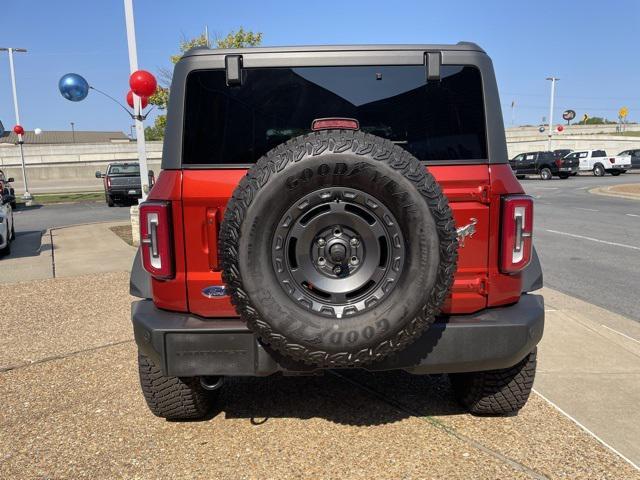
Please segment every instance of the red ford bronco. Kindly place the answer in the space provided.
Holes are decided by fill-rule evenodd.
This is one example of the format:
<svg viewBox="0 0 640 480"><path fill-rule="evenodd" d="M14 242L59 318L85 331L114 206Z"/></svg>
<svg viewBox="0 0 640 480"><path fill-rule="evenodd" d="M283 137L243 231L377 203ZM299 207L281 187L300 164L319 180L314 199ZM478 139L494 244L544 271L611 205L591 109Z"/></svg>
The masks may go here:
<svg viewBox="0 0 640 480"><path fill-rule="evenodd" d="M191 50L178 62L173 75L161 172L146 202L140 206L141 245L131 278L131 294L141 298L132 305L132 319L138 350L142 391L153 414L172 420L205 417L225 376L263 376L275 374L316 374L326 369L360 368L375 371L401 369L414 374L448 374L458 399L475 414L509 414L522 408L530 393L535 375L536 347L543 333L544 309L542 297L528 293L542 286L542 274L532 243L533 205L510 169L496 81L489 57L474 43L450 45L393 45Z"/></svg>

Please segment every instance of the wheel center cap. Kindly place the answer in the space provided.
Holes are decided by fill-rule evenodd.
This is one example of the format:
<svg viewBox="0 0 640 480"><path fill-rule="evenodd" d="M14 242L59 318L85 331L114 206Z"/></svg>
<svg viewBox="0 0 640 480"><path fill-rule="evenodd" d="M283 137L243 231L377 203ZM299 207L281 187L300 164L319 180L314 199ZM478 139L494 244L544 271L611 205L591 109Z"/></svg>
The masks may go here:
<svg viewBox="0 0 640 480"><path fill-rule="evenodd" d="M341 263L346 259L347 250L344 245L340 243L335 243L337 244L332 245L329 252L331 259L334 263Z"/></svg>

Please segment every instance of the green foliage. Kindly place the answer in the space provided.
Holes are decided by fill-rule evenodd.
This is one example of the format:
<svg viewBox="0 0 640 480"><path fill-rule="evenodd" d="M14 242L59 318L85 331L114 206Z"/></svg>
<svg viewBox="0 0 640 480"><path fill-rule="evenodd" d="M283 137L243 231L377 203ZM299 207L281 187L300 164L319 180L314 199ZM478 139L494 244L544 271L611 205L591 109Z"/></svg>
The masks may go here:
<svg viewBox="0 0 640 480"><path fill-rule="evenodd" d="M261 32L255 33L248 31L244 31L243 27L240 27L238 31L229 33L225 38L215 40L217 48L242 48L259 46L261 44L263 35Z"/></svg>
<svg viewBox="0 0 640 480"><path fill-rule="evenodd" d="M216 48L243 48L259 46L261 44L263 35L261 32L255 33L251 31L246 31L241 27L236 31L230 32L226 37L215 40ZM171 81L171 71L164 69L160 71L161 82L155 94L149 97L149 103L156 106L162 110L167 108L169 97L169 89ZM191 39L183 39L179 45L179 53L169 57L173 65L178 62L185 52L193 48L202 47L210 48L211 44L205 33ZM166 119L165 115L161 115L156 118L154 126L145 128L145 138L148 140L161 140L164 135L164 130L166 123Z"/></svg>
<svg viewBox="0 0 640 480"><path fill-rule="evenodd" d="M595 125L610 124L614 124L618 122L608 120L608 119L601 117L591 117L586 120L586 122L582 120L577 123L579 125Z"/></svg>
<svg viewBox="0 0 640 480"><path fill-rule="evenodd" d="M149 141L158 140L162 140L164 136L164 133L166 125L166 115L159 115L155 120L154 125L145 128L145 140Z"/></svg>

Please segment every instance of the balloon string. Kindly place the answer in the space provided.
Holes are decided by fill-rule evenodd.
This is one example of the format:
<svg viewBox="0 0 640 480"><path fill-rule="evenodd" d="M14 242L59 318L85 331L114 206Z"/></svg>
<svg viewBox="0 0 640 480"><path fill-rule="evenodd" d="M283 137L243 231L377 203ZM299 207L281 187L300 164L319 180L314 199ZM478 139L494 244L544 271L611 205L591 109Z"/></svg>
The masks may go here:
<svg viewBox="0 0 640 480"><path fill-rule="evenodd" d="M92 86L89 86L89 88L98 92L110 99L119 105L132 119L136 118L128 109L117 100L113 97L102 91Z"/></svg>

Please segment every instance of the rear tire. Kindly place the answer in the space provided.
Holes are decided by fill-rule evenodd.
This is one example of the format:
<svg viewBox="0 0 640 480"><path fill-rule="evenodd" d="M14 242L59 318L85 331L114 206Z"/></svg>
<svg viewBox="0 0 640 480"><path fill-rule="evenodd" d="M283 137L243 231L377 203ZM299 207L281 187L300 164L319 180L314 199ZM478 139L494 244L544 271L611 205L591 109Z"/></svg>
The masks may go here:
<svg viewBox="0 0 640 480"><path fill-rule="evenodd" d="M111 196L107 194L106 197L106 202L109 207L114 207L115 203L112 196Z"/></svg>
<svg viewBox="0 0 640 480"><path fill-rule="evenodd" d="M567 179L569 178L569 174L565 173L561 173L560 175L559 173L559 178L562 179Z"/></svg>
<svg viewBox="0 0 640 480"><path fill-rule="evenodd" d="M164 376L159 368L147 357L139 353L138 360L140 383L146 401L149 408L154 415L170 420L187 420L200 419L206 416L211 409L219 390L207 391L201 386L199 377L191 377L187 378Z"/></svg>
<svg viewBox="0 0 640 480"><path fill-rule="evenodd" d="M526 176L524 175L516 175L516 178L519 180L525 179Z"/></svg>
<svg viewBox="0 0 640 480"><path fill-rule="evenodd" d="M449 375L455 394L459 402L469 409L472 414L481 415L505 415L519 411L527 402L533 386L536 368L537 347L515 366L509 368L489 371L455 374Z"/></svg>
<svg viewBox="0 0 640 480"><path fill-rule="evenodd" d="M605 171L604 167L600 164L596 164L593 169L593 172L594 176L598 177L602 177L605 175Z"/></svg>
<svg viewBox="0 0 640 480"><path fill-rule="evenodd" d="M621 173L621 171L617 170L613 170L615 171L611 171L611 175L615 176L619 176Z"/></svg>
<svg viewBox="0 0 640 480"><path fill-rule="evenodd" d="M540 171L540 178L543 180L551 180L553 175L550 169L546 167L543 167Z"/></svg>

